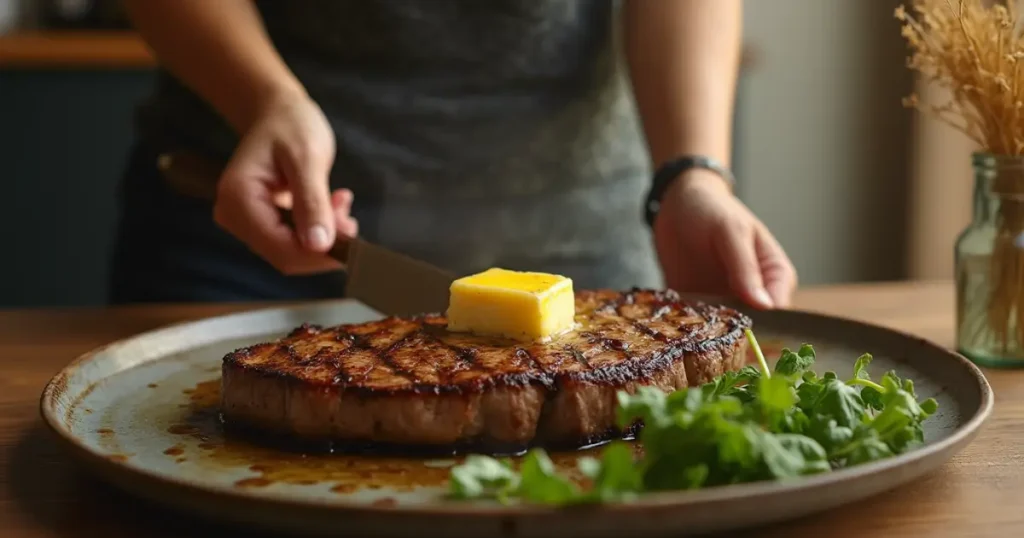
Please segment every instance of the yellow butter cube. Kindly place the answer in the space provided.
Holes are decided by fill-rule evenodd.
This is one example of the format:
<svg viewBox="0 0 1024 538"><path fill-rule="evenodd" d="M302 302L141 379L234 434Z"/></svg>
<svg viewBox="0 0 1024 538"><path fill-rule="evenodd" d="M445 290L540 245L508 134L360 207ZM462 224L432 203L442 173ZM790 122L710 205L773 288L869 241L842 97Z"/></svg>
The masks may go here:
<svg viewBox="0 0 1024 538"><path fill-rule="evenodd" d="M493 268L483 272L458 279L451 284L448 313L448 329L452 331L505 337L525 341L539 341L567 331L573 327L575 314L575 300L571 279L558 275L533 272L522 272Z"/></svg>

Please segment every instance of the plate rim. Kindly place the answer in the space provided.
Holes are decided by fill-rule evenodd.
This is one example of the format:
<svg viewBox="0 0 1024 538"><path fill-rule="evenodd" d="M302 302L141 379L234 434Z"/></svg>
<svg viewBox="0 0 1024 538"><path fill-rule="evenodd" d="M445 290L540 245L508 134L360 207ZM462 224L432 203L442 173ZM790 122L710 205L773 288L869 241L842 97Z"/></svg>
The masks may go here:
<svg viewBox="0 0 1024 538"><path fill-rule="evenodd" d="M98 346L78 356L55 373L46 384L39 398L39 411L48 430L70 455L106 475L116 475L114 481L134 480L182 491L199 492L222 499L299 510L329 511L341 515L368 516L397 515L421 517L439 517L482 518L540 516L566 513L567 507L526 504L502 505L493 503L457 502L387 506L320 499L300 499L264 495L228 486L204 484L158 473L126 462L115 462L89 447L66 426L53 404L62 381L83 365L110 349L204 323L225 322L235 318L258 317L310 308L326 308L334 305L363 303L345 298L256 308L170 323ZM801 308L776 309L787 316L822 318L831 322L857 325L870 330L886 332L914 341L946 356L971 376L980 397L979 405L970 417L946 437L906 453L866 464L789 480L774 480L718 486L702 489L644 493L633 501L584 505L605 512L632 512L743 499L755 499L768 495L786 494L844 483L848 480L884 473L953 449L961 449L973 440L991 414L994 406L994 391L981 369L958 352L912 333L875 323ZM93 390L98 382L85 389L83 395Z"/></svg>

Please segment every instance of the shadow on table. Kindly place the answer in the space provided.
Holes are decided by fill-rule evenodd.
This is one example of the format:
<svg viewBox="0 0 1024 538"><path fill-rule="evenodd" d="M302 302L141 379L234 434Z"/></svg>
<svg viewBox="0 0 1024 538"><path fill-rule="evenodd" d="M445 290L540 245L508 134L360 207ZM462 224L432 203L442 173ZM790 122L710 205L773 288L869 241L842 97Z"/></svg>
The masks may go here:
<svg viewBox="0 0 1024 538"><path fill-rule="evenodd" d="M21 525L37 528L43 533L73 536L143 536L152 537L189 536L208 533L226 538L269 538L269 534L261 534L249 529L222 526L184 513L169 510L131 496L87 474L61 451L43 425L37 421L3 459L7 461L7 488L16 511L27 521Z"/></svg>

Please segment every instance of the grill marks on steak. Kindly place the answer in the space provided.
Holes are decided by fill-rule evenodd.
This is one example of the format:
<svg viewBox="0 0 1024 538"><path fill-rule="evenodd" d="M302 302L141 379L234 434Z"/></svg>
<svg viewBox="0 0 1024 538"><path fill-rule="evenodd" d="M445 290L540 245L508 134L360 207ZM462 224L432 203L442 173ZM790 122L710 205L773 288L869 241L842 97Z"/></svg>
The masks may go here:
<svg viewBox="0 0 1024 538"><path fill-rule="evenodd" d="M374 392L448 392L475 391L496 385L518 385L534 383L552 387L560 378L596 382L618 382L644 378L685 352L733 345L750 322L741 314L721 307L682 303L675 293L635 290L626 294L603 290L578 292L576 301L579 329L544 343L523 343L505 339L446 332L446 319L438 314L411 319L388 318L363 324L343 325L326 329L304 324L279 341L245 348L228 355L224 362L244 366L264 375L289 377L315 385Z"/></svg>
<svg viewBox="0 0 1024 538"><path fill-rule="evenodd" d="M243 348L225 356L223 398L225 418L288 434L397 443L446 444L476 441L526 445L531 443L582 444L615 433L615 395L618 390L634 391L638 385L654 385L667 391L708 381L724 371L740 367L745 359L743 329L750 326L750 319L726 307L684 302L672 291L633 290L627 293L600 290L576 292L577 329L545 343L527 343L447 331L444 316L428 315L411 319L388 318L377 321L326 328L304 325L278 341Z"/></svg>

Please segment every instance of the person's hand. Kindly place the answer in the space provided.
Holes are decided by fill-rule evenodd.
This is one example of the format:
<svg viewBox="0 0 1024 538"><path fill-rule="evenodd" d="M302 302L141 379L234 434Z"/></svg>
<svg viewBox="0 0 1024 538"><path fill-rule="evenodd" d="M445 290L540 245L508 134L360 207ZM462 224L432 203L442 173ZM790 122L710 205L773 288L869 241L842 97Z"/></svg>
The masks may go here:
<svg viewBox="0 0 1024 538"><path fill-rule="evenodd" d="M284 274L306 274L338 269L340 264L326 255L338 233L354 237L358 232L358 224L350 215L353 193L345 188L330 192L328 179L335 155L335 141L333 131L318 105L305 94L295 94L272 98L245 133L219 181L214 210L215 221ZM292 208L295 229L282 221L278 208Z"/></svg>
<svg viewBox="0 0 1024 538"><path fill-rule="evenodd" d="M734 197L723 180L709 171L693 170L678 178L666 193L654 225L655 244L668 287L679 292L693 292L736 296L750 305L760 308L783 308L789 306L797 284L796 271L781 246L768 230L741 201Z"/></svg>

